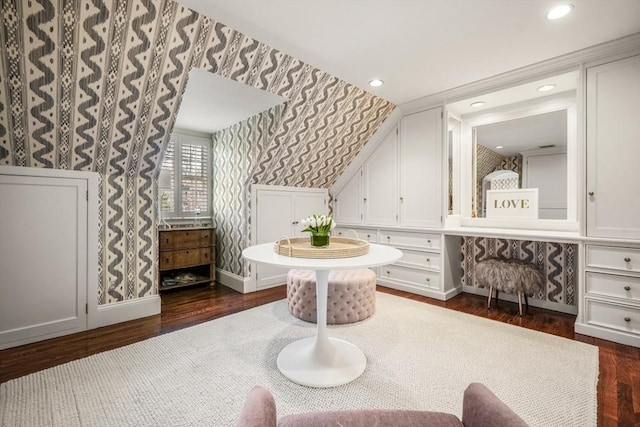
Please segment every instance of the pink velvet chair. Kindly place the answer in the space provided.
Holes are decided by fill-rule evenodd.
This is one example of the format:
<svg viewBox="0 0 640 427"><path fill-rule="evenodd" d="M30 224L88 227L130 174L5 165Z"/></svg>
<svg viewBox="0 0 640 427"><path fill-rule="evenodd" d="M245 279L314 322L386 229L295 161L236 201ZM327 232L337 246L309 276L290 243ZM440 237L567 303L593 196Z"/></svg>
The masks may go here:
<svg viewBox="0 0 640 427"><path fill-rule="evenodd" d="M441 412L427 411L372 409L363 409L307 413L290 415L278 419L275 401L272 394L265 388L257 386L250 391L247 399L242 408L237 427L292 427L296 426L313 427L338 426L347 427L415 427L419 426L458 427L527 427L526 423L486 387L479 383L471 383L465 391L463 398L463 411L462 420L451 414Z"/></svg>

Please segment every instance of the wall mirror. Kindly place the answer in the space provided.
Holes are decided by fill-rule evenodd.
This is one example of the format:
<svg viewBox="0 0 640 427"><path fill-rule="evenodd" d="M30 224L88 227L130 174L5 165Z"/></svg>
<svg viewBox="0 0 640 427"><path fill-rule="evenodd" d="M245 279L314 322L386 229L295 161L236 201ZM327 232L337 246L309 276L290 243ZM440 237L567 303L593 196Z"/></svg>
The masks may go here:
<svg viewBox="0 0 640 427"><path fill-rule="evenodd" d="M456 177L450 177L450 215L456 211L455 202L459 194L461 225L487 227L562 230L577 231L577 158L576 93L579 76L577 70L521 85L448 104L449 114L460 118L461 132L459 144L460 184L456 191ZM455 127L450 126L449 151L455 153ZM450 169L454 176L456 168L455 155Z"/></svg>

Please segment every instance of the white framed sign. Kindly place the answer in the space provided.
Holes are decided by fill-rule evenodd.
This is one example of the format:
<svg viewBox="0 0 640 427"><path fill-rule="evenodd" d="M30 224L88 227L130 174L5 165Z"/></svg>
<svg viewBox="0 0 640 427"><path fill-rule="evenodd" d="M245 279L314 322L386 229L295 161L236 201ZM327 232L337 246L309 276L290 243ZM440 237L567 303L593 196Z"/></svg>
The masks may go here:
<svg viewBox="0 0 640 427"><path fill-rule="evenodd" d="M511 189L487 190L486 195L486 218L517 218L538 219L538 188L525 188L523 189Z"/></svg>

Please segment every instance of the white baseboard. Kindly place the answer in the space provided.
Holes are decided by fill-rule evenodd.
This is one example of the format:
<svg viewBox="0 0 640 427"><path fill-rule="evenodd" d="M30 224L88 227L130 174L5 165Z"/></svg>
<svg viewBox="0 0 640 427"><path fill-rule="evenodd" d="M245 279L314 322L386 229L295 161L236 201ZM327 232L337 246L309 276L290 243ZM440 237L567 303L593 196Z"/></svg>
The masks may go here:
<svg viewBox="0 0 640 427"><path fill-rule="evenodd" d="M437 290L433 290L422 287L412 285L398 282L394 282L383 279L378 276L377 283L381 286L388 287L394 289L400 290L424 296L436 299L441 301L445 301L458 294L461 291L457 290L449 291L445 293Z"/></svg>
<svg viewBox="0 0 640 427"><path fill-rule="evenodd" d="M150 316L160 314L161 310L161 302L159 294L146 297L98 306L95 316L95 322L90 322L91 328L97 328L136 319Z"/></svg>
<svg viewBox="0 0 640 427"><path fill-rule="evenodd" d="M251 278L249 277L245 278L229 272L220 269L216 269L216 282L217 282L236 291L244 294L245 293L251 292L250 287Z"/></svg>
<svg viewBox="0 0 640 427"><path fill-rule="evenodd" d="M557 311L570 314L577 315L579 307L566 304L544 301L529 297L528 302L530 306ZM469 286L464 285L463 288L464 292L485 296L488 296L488 289ZM517 303L517 296L514 294L507 294L503 292L499 292L499 300L504 300L510 302Z"/></svg>
<svg viewBox="0 0 640 427"><path fill-rule="evenodd" d="M626 345L640 348L640 338L634 334L621 331L617 331L610 329L576 322L574 326L574 330L576 333L598 338L619 343Z"/></svg>

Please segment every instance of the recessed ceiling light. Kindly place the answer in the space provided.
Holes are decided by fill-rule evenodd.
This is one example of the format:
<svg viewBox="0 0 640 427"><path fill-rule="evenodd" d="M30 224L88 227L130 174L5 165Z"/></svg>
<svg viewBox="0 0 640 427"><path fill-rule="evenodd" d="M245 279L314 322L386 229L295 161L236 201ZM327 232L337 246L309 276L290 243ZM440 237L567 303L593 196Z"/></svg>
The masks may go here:
<svg viewBox="0 0 640 427"><path fill-rule="evenodd" d="M561 18L565 16L571 12L574 6L571 4L567 4L559 6L558 6L548 12L547 17L547 19L551 20L555 20Z"/></svg>
<svg viewBox="0 0 640 427"><path fill-rule="evenodd" d="M485 102L483 101L477 101L479 102L474 102L469 105L474 108L481 107L485 105Z"/></svg>
<svg viewBox="0 0 640 427"><path fill-rule="evenodd" d="M369 81L369 85L373 87L378 87L383 85L384 81L379 79L373 79Z"/></svg>
<svg viewBox="0 0 640 427"><path fill-rule="evenodd" d="M537 89L538 91L543 92L549 91L555 88L555 84L547 84L542 86Z"/></svg>
<svg viewBox="0 0 640 427"><path fill-rule="evenodd" d="M499 146L494 147L497 149L501 149L504 147L501 145Z"/></svg>

